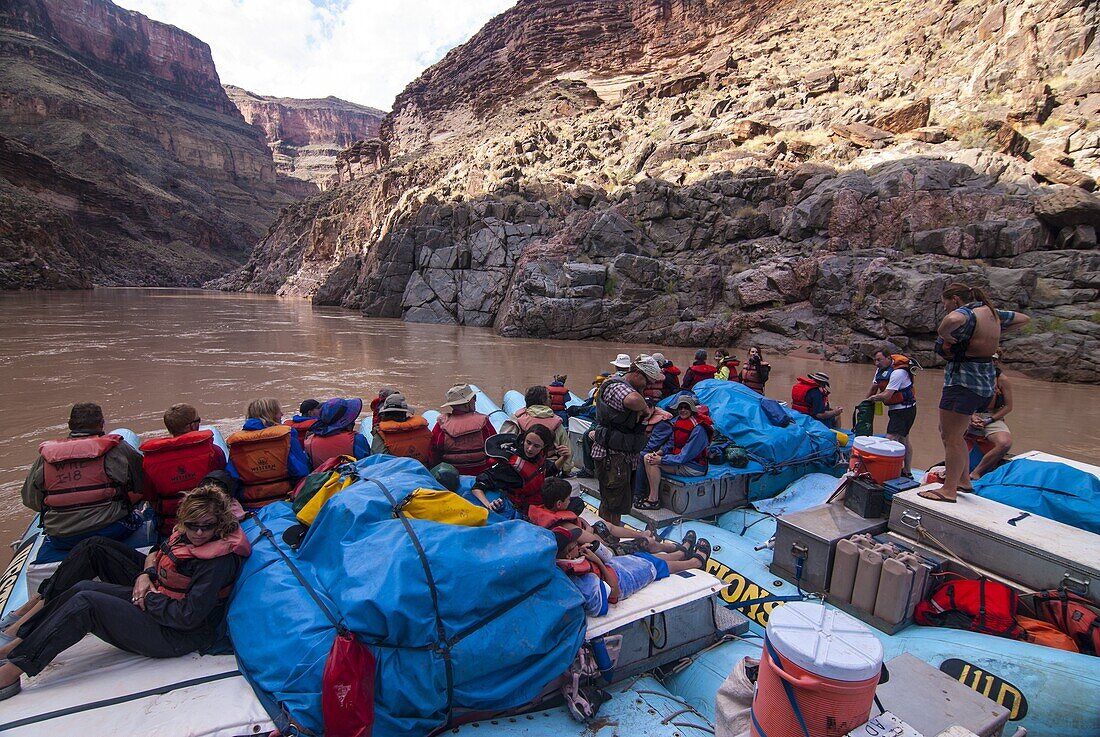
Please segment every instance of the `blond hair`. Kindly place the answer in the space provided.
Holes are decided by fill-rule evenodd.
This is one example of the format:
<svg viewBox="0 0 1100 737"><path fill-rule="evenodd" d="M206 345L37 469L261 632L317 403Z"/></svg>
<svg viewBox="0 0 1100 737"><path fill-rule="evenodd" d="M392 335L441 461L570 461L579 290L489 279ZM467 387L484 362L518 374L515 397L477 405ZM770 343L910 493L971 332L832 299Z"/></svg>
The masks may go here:
<svg viewBox="0 0 1100 737"><path fill-rule="evenodd" d="M213 517L215 522L214 535L218 538L222 538L233 532L238 525L230 497L216 483L205 483L186 493L177 510L177 523L174 530L181 533L186 533L185 523L190 522L196 523L207 517Z"/></svg>
<svg viewBox="0 0 1100 737"><path fill-rule="evenodd" d="M274 425L279 423L282 412L278 400L271 398L262 398L251 401L247 407L246 416L249 419L259 419L269 426Z"/></svg>

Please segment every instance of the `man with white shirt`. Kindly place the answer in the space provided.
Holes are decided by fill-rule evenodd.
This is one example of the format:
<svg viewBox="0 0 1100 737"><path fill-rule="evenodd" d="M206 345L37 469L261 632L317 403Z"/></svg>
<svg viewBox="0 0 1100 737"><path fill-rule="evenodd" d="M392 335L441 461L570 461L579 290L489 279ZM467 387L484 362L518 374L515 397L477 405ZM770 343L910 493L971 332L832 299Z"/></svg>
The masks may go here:
<svg viewBox="0 0 1100 737"><path fill-rule="evenodd" d="M870 401L881 401L886 405L888 412L887 438L901 443L905 446L906 452L902 476L911 476L912 447L908 438L916 418L916 400L910 359L904 355L894 354L883 348L876 351L874 355L874 362L877 369L875 387L878 391L867 396Z"/></svg>

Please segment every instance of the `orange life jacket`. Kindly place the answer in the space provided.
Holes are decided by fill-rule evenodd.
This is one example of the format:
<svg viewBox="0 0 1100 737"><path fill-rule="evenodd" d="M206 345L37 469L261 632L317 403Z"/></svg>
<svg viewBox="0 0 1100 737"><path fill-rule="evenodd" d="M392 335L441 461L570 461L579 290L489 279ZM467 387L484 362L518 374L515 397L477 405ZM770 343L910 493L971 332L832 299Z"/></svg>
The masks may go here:
<svg viewBox="0 0 1100 737"><path fill-rule="evenodd" d="M191 585L191 577L180 572L179 565L182 561L190 559L211 560L226 555L233 554L242 557L250 556L251 546L239 524L234 531L224 538L211 540L200 546L195 546L185 541L181 533L176 533L158 549L154 564L157 573L154 590L176 600L184 599ZM230 583L218 592L218 599L226 599L232 591L233 583Z"/></svg>
<svg viewBox="0 0 1100 737"><path fill-rule="evenodd" d="M226 440L230 453L230 459L238 473L243 487L244 507L251 509L258 508L287 497L292 488L288 467L291 428L286 425L274 425L261 430L249 431L244 430L233 433Z"/></svg>
<svg viewBox="0 0 1100 737"><path fill-rule="evenodd" d="M308 430L311 427L317 422L317 418L312 418L296 421L292 419L283 421L283 424L297 430L297 434L300 441L304 441Z"/></svg>
<svg viewBox="0 0 1100 737"><path fill-rule="evenodd" d="M353 429L343 431L324 436L310 434L305 438L304 449L308 457L311 469L315 469L327 460L334 457L343 455L354 456L354 446L356 434Z"/></svg>
<svg viewBox="0 0 1100 737"><path fill-rule="evenodd" d="M383 440L389 455L413 458L428 467L430 460L431 433L427 428L427 421L421 416L413 416L404 421L383 420L379 423L378 431Z"/></svg>
<svg viewBox="0 0 1100 737"><path fill-rule="evenodd" d="M547 388L549 395L550 408L555 412L560 412L565 411L569 393L568 389L564 386L549 385Z"/></svg>
<svg viewBox="0 0 1100 737"><path fill-rule="evenodd" d="M530 522L538 526L546 529L550 529L562 523L569 523L583 527L580 520L576 514L568 510L555 511L548 509L540 504L533 504L528 507L528 511L527 515Z"/></svg>
<svg viewBox="0 0 1100 737"><path fill-rule="evenodd" d="M743 368L740 373L740 381L750 388L760 393L764 392L764 384L761 380L761 376L758 369L748 368Z"/></svg>
<svg viewBox="0 0 1100 737"><path fill-rule="evenodd" d="M532 462L518 455L512 455L508 461L508 465L512 467L520 477L523 483L519 488L509 491L509 499L518 510L525 513L531 505L537 505L541 500L541 491L545 478L545 465L540 458L539 462Z"/></svg>
<svg viewBox="0 0 1100 737"><path fill-rule="evenodd" d="M808 392L813 389L820 389L827 404L828 390L824 385L806 377L798 377L797 382L792 388L792 409L796 410L805 414L810 415L811 409L808 403L807 396Z"/></svg>
<svg viewBox="0 0 1100 737"><path fill-rule="evenodd" d="M39 447L39 452L43 459L44 487L44 506L48 508L69 510L99 506L125 497L130 489L109 477L106 470L105 455L123 441L120 435L99 435L58 439L43 442Z"/></svg>
<svg viewBox="0 0 1100 737"><path fill-rule="evenodd" d="M445 462L455 466L460 473L469 475L479 473L489 467L491 463L484 452L484 439L482 431L487 418L486 415L476 412L440 415L438 422L444 433L441 462Z"/></svg>
<svg viewBox="0 0 1100 737"><path fill-rule="evenodd" d="M540 418L531 416L528 412L526 408L522 408L515 413L514 419L521 431L525 432L531 427L535 425L543 425L554 434L563 424L561 418L555 415L548 418Z"/></svg>
<svg viewBox="0 0 1100 737"><path fill-rule="evenodd" d="M184 493L196 487L209 472L226 468L226 459L222 451L213 443L213 432L209 430L198 430L172 437L152 439L141 444L140 450L144 454L142 464L145 479L144 490L146 499L152 502L159 518L159 528L162 535L169 536L176 523L176 512Z"/></svg>
<svg viewBox="0 0 1100 737"><path fill-rule="evenodd" d="M702 424L708 436L708 443L712 432L711 427L712 421L708 415L698 414L688 418L677 417L673 423L673 454L679 454L686 445L694 428ZM697 457L687 460L691 462L698 463L704 466L708 466L707 447L706 444Z"/></svg>
<svg viewBox="0 0 1100 737"><path fill-rule="evenodd" d="M916 403L915 384L910 366L910 359L904 355L896 354L891 356L893 364L889 372L879 369L876 373L874 384L877 392L881 392L887 388L891 374L895 370L901 370L907 372L911 383L909 387L893 392L882 402L886 405L911 404Z"/></svg>

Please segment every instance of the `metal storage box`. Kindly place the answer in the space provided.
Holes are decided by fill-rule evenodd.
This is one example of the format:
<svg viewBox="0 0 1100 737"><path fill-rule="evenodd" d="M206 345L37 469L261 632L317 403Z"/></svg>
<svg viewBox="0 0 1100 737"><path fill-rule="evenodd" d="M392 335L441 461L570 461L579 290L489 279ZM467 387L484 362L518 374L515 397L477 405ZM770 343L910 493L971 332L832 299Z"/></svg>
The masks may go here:
<svg viewBox="0 0 1100 737"><path fill-rule="evenodd" d="M918 529L923 529L964 561L1016 582L1032 590L1054 589L1062 586L1100 604L1100 535L1083 530L971 494L960 494L957 503L951 504L923 499L913 490L894 495L889 524L891 530L911 539L924 541Z"/></svg>
<svg viewBox="0 0 1100 737"><path fill-rule="evenodd" d="M979 737L1000 737L1010 715L1009 710L943 672L909 654L903 654L886 662L889 680L877 687L877 695L885 708L923 735L938 735L954 725L960 725Z"/></svg>
<svg viewBox="0 0 1100 737"><path fill-rule="evenodd" d="M821 505L778 517L772 562L770 568L772 572L792 582L796 582L796 552L805 558L801 578L798 582L803 590L814 592L824 592L827 588L837 541L859 533L878 534L886 529L886 521L882 519L866 519L847 509L839 503Z"/></svg>
<svg viewBox="0 0 1100 737"><path fill-rule="evenodd" d="M885 491L884 487L868 479L858 477L851 479L845 493L844 506L862 517L870 519L884 517L886 510Z"/></svg>
<svg viewBox="0 0 1100 737"><path fill-rule="evenodd" d="M662 506L678 516L697 518L707 516L713 516L747 504L747 475L712 477L692 479L682 477L662 479L659 491L659 496Z"/></svg>

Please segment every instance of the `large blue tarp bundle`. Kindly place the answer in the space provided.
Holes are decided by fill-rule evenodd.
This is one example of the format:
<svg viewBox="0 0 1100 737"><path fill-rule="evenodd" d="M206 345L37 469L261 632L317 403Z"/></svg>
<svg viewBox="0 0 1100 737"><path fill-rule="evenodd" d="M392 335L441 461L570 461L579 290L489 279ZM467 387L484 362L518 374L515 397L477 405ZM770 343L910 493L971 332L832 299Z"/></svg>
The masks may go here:
<svg viewBox="0 0 1100 737"><path fill-rule="evenodd" d="M1095 475L1062 463L1023 459L1018 459L1002 466L973 482L976 494L1025 511L1096 533L1100 533L1100 480Z"/></svg>
<svg viewBox="0 0 1100 737"><path fill-rule="evenodd" d="M321 735L321 684L325 660L336 634L332 623L276 550L278 544L326 608L373 650L377 662L374 736L421 735L445 725L462 710L500 710L522 706L568 668L584 638L585 622L580 594L554 564L556 546L550 533L524 521L507 521L478 528L394 517L393 507L416 488L440 488L423 466L413 460L374 456L355 463L360 478L326 503L296 553L282 542L282 532L296 522L288 503L271 504L244 525L254 546L237 582L229 613L229 626L241 666L255 687L299 725ZM260 524L269 529L275 542L261 533Z"/></svg>
<svg viewBox="0 0 1100 737"><path fill-rule="evenodd" d="M694 385L693 392L701 403L707 406L717 430L748 452L751 457L768 469L795 463L819 460L827 463L835 458L837 451L837 435L813 417L785 408L792 422L785 427L778 427L770 422L761 407L762 395L738 382L719 380L706 380ZM660 402L666 408L674 402L674 396Z"/></svg>

